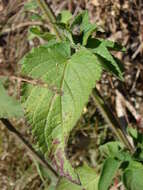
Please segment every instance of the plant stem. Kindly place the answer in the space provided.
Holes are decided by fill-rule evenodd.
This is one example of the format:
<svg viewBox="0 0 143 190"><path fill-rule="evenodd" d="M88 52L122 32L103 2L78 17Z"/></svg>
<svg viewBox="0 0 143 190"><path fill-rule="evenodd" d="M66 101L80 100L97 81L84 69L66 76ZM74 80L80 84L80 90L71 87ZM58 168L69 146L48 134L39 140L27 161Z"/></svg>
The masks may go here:
<svg viewBox="0 0 143 190"><path fill-rule="evenodd" d="M11 123L8 119L1 118L0 120L9 131L14 134L15 137L21 142L22 142L22 143L28 151L29 151L32 158L34 157L37 161L47 169L50 175L57 179L58 178L58 174L57 173L49 163L40 155L35 150L27 140L23 137L21 133L16 130L16 129Z"/></svg>
<svg viewBox="0 0 143 190"><path fill-rule="evenodd" d="M53 30L57 37L57 39L61 41L62 39L63 41L63 37L64 38L59 29L56 25L56 19L54 14L50 8L51 7L47 5L49 4L46 4L44 0L37 0L37 3L42 11L46 17L49 23L52 30Z"/></svg>
<svg viewBox="0 0 143 190"><path fill-rule="evenodd" d="M124 144L126 148L130 150L131 153L134 153L134 149L130 143L127 137L126 138L126 134L122 131L120 124L108 106L103 99L99 93L97 89L96 88L93 92L92 97L97 107L106 121L109 125L119 140Z"/></svg>

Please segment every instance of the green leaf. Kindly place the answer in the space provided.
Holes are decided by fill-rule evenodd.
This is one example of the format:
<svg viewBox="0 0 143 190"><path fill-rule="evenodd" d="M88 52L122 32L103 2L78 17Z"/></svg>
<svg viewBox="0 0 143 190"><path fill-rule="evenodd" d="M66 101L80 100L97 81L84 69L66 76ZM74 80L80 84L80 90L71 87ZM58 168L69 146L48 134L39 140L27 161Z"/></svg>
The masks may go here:
<svg viewBox="0 0 143 190"><path fill-rule="evenodd" d="M114 42L109 40L101 39L97 39L101 42L103 42L101 43L109 49L109 50L120 51L125 52L126 50L126 48L116 42Z"/></svg>
<svg viewBox="0 0 143 190"><path fill-rule="evenodd" d="M42 18L39 14L35 13L31 13L30 19L33 20L38 20L42 21Z"/></svg>
<svg viewBox="0 0 143 190"><path fill-rule="evenodd" d="M84 32L85 31L89 30L89 28L90 28L92 24L90 23L88 11L84 11L82 14L82 21L80 26L80 30Z"/></svg>
<svg viewBox="0 0 143 190"><path fill-rule="evenodd" d="M123 148L122 144L121 143L117 141L112 141L114 142L109 142L105 144L104 144L99 147L100 149L101 154L105 156L106 158L108 156L113 157L117 155L118 152L119 154L120 149Z"/></svg>
<svg viewBox="0 0 143 190"><path fill-rule="evenodd" d="M105 160L102 170L101 175L100 177L98 186L99 190L108 190L109 186L110 186L113 179L121 163L117 160L114 159L110 157L109 158Z"/></svg>
<svg viewBox="0 0 143 190"><path fill-rule="evenodd" d="M58 184L57 189L58 190L84 190L82 189L91 190L98 190L98 182L99 178L95 170L91 168L86 165L84 165L84 166L77 169L77 172L80 178L81 183L82 185L80 186L72 183L66 179L65 178L61 178Z"/></svg>
<svg viewBox="0 0 143 190"><path fill-rule="evenodd" d="M57 184L56 190L83 190L83 188L82 187L71 182L65 178L61 178L59 181L58 186Z"/></svg>
<svg viewBox="0 0 143 190"><path fill-rule="evenodd" d="M95 23L94 25L90 25L90 27L88 28L89 29L84 32L82 45L85 46L86 46L88 39L92 34L93 32L97 30L97 26Z"/></svg>
<svg viewBox="0 0 143 190"><path fill-rule="evenodd" d="M105 68L106 69L114 74L119 78L122 80L123 80L122 72L121 71L120 66L119 66L117 61L108 50L106 46L105 47L104 43L100 43L95 49L91 49L93 50L91 51L98 55L102 58L103 58L103 62L102 63Z"/></svg>
<svg viewBox="0 0 143 190"><path fill-rule="evenodd" d="M129 134L133 139L137 139L138 137L138 133L137 129L136 129L132 127L128 127L127 129Z"/></svg>
<svg viewBox="0 0 143 190"><path fill-rule="evenodd" d="M36 1L34 0L29 0L28 2L24 3L24 8L26 11L30 11L36 9L38 7Z"/></svg>
<svg viewBox="0 0 143 190"><path fill-rule="evenodd" d="M83 12L76 16L71 26L72 29L75 25L79 25L80 27L80 32L83 33L82 45L85 46L87 43L88 39L92 34L92 33L98 29L96 24L91 24L89 18L88 11L83 11Z"/></svg>
<svg viewBox="0 0 143 190"><path fill-rule="evenodd" d="M123 182L125 186L127 189L128 190L142 190L143 188L143 165L139 164L139 166L137 163L135 167L135 165L133 166L132 164L132 168L130 165L129 168L126 169L123 174Z"/></svg>
<svg viewBox="0 0 143 190"><path fill-rule="evenodd" d="M46 41L55 40L56 38L56 36L48 32L45 32L41 31L40 27L31 27L29 30L29 32L33 35L31 36L30 34L30 39L34 38L32 37L37 37L41 38Z"/></svg>
<svg viewBox="0 0 143 190"><path fill-rule="evenodd" d="M77 172L80 178L82 186L87 190L98 190L98 184L99 176L97 174L96 170L91 168L87 165L84 165L84 166L77 169Z"/></svg>
<svg viewBox="0 0 143 190"><path fill-rule="evenodd" d="M69 22L72 18L72 14L67 10L63 10L60 14L60 22L66 24L70 23Z"/></svg>
<svg viewBox="0 0 143 190"><path fill-rule="evenodd" d="M82 44L84 47L87 43L88 39L92 34L96 29L97 31L97 25L95 24L91 24L89 18L88 11L84 11L83 15L82 16L82 22L80 28L80 29L83 33L83 39Z"/></svg>
<svg viewBox="0 0 143 190"><path fill-rule="evenodd" d="M91 49L97 48L98 45L102 43L107 49L116 51L120 51L125 52L126 50L126 48L119 44L115 42L108 40L107 40L100 38L89 38L88 40L87 47L89 48L93 48Z"/></svg>
<svg viewBox="0 0 143 190"><path fill-rule="evenodd" d="M60 175L66 177L73 182L79 183L78 177L67 158L65 151L66 146L71 129L72 130L80 116L84 107L87 102L92 89L95 85L95 82L100 79L101 73L101 67L97 56L96 56L86 49L84 48L78 50L75 54L71 56L69 43L64 42L55 44L48 47L41 47L33 49L22 61L22 75L30 76L30 77L42 80L49 85L53 87L51 90L37 86L38 87L33 86L30 84L25 84L23 87L23 97L22 99L25 110L26 117L33 128L33 133L36 137L40 148L48 159L50 157L53 165Z"/></svg>
<svg viewBox="0 0 143 190"><path fill-rule="evenodd" d="M18 100L17 102L13 97L8 96L8 95L5 90L1 82L0 83L0 118L20 118L24 116L24 114L21 106L19 102L18 104Z"/></svg>
<svg viewBox="0 0 143 190"><path fill-rule="evenodd" d="M74 18L71 24L70 29L72 29L76 26L81 24L83 15L86 13L82 12L80 13L76 16Z"/></svg>

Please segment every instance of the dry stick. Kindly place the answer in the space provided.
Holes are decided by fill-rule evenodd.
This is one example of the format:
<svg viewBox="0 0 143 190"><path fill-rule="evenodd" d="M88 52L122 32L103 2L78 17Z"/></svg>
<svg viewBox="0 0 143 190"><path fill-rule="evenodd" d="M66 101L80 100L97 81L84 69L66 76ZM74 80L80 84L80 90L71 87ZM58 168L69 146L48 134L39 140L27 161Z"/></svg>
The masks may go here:
<svg viewBox="0 0 143 190"><path fill-rule="evenodd" d="M22 143L26 149L30 152L31 156L32 157L33 157L42 165L48 170L53 177L58 178L58 174L57 173L52 167L49 163L47 163L45 159L35 151L35 150L29 143L22 135L21 133L16 130L16 129L11 123L8 119L1 118L0 121L1 119L1 121L8 130L13 133L14 136L21 142L22 142Z"/></svg>
<svg viewBox="0 0 143 190"><path fill-rule="evenodd" d="M48 25L38 21L31 21L33 22L29 21L27 22L22 23L15 25L16 24L12 24L12 26L8 28L5 28L0 31L0 36L11 32L15 32L15 31L24 27L37 25L38 26L43 26L47 28L49 28L49 26Z"/></svg>
<svg viewBox="0 0 143 190"><path fill-rule="evenodd" d="M104 100L99 93L97 89L96 88L93 92L93 93L92 97L97 107L108 124L111 128L118 138L125 146L126 147L130 150L131 153L134 153L134 149L129 141L126 136L126 135L122 129L119 122L118 121L115 117L111 110L105 102Z"/></svg>
<svg viewBox="0 0 143 190"><path fill-rule="evenodd" d="M142 117L135 109L130 103L130 102L126 100L124 96L117 90L116 89L116 94L120 99L122 101L122 105L123 103L124 105L130 112L134 117L136 121L139 126L139 128L143 130L143 118Z"/></svg>
<svg viewBox="0 0 143 190"><path fill-rule="evenodd" d="M122 97L118 91L117 89L116 91L116 102L115 100L116 108L116 112L119 120L120 126L121 124L122 129L126 135L129 141L132 145L135 149L133 139L129 136L127 132L128 120L126 111L125 106L125 105L124 101Z"/></svg>

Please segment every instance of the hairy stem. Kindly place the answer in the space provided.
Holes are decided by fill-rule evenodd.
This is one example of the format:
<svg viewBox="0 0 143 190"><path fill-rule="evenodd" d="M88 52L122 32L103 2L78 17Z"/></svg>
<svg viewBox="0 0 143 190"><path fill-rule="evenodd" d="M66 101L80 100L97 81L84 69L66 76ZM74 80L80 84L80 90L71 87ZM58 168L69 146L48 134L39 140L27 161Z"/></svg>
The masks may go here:
<svg viewBox="0 0 143 190"><path fill-rule="evenodd" d="M54 14L50 8L51 7L47 5L49 4L46 4L44 0L37 0L37 3L42 11L46 17L48 21L51 28L51 30L53 30L56 35L58 40L63 40L63 36L60 31L56 24L56 18Z"/></svg>
<svg viewBox="0 0 143 190"><path fill-rule="evenodd" d="M1 119L1 121L8 130L21 142L28 151L29 152L30 152L32 158L34 157L36 160L48 170L49 174L55 178L58 178L58 174L57 173L47 161L40 155L35 150L30 144L22 135L21 133L16 130L16 129L11 123L8 119L1 118L0 121Z"/></svg>
<svg viewBox="0 0 143 190"><path fill-rule="evenodd" d="M115 117L114 115L108 106L100 95L97 89L96 88L93 92L92 97L97 107L108 124L111 128L112 130L120 141L124 144L126 148L130 150L131 153L134 153L134 149L122 129L119 122L118 121Z"/></svg>

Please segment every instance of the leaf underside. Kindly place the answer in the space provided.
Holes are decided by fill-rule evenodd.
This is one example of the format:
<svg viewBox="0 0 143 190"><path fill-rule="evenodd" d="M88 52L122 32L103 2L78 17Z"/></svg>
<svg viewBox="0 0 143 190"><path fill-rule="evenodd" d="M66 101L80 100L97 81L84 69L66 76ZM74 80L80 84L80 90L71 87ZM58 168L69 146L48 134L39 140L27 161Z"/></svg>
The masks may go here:
<svg viewBox="0 0 143 190"><path fill-rule="evenodd" d="M80 184L79 179L66 156L66 146L69 135L71 130L72 130L80 116L84 107L87 102L92 89L95 85L95 83L100 77L102 69L97 56L96 56L86 49L82 48L75 53L75 54L71 56L69 44L65 42L61 43L54 44L49 47L41 47L33 49L22 61L22 75L29 76L33 78L39 79L58 90L50 90L50 89L38 86L33 86L30 84L23 84L22 100L25 110L25 114L28 121L32 128L33 133L37 140L39 148L51 162L60 175L66 177L71 181Z"/></svg>

